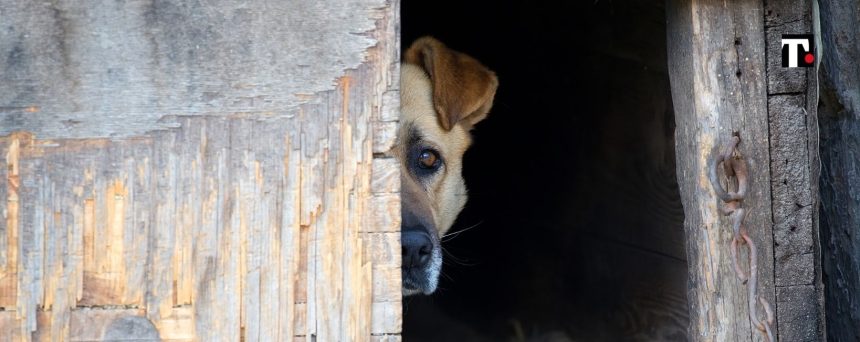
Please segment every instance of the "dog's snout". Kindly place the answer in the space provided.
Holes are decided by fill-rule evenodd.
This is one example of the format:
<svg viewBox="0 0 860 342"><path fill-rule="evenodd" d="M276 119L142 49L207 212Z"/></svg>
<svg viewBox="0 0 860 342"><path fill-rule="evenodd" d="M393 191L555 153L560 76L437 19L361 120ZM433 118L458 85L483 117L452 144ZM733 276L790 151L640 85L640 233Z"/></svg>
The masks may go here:
<svg viewBox="0 0 860 342"><path fill-rule="evenodd" d="M429 235L423 231L403 231L401 235L402 251L402 265L406 268L420 268L425 266L430 260L432 252L432 242Z"/></svg>

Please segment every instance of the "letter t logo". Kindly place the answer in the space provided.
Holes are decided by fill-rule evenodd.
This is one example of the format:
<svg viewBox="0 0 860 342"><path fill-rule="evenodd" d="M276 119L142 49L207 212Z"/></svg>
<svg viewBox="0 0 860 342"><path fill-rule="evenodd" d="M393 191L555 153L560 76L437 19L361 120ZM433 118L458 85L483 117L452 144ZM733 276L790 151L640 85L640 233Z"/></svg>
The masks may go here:
<svg viewBox="0 0 860 342"><path fill-rule="evenodd" d="M810 67L814 66L815 55L813 49L813 35L782 35L781 46L782 67Z"/></svg>

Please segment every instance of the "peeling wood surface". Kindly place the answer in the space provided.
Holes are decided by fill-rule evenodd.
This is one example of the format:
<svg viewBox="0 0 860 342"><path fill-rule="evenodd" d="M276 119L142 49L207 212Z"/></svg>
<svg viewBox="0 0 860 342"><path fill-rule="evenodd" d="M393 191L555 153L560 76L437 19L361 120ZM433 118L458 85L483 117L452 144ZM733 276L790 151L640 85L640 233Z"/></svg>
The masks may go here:
<svg viewBox="0 0 860 342"><path fill-rule="evenodd" d="M730 256L730 243L732 236L729 220L719 212L719 202L707 176L707 160L713 147L724 142L735 131L741 138L739 149L748 164L750 175L750 188L743 206L747 209L745 222L759 247L758 256L759 293L771 303L775 303L771 190L764 27L764 10L761 1L722 2L718 1L690 1L672 0L667 4L670 77L676 120L677 171L682 200L684 204L689 271L688 286L688 302L690 306L690 339L706 341L761 341L763 336L750 324L746 287L734 274ZM747 257L746 250L742 249L741 260Z"/></svg>
<svg viewBox="0 0 860 342"><path fill-rule="evenodd" d="M0 335L17 340L110 340L118 338L144 340L245 340L398 341L401 327L399 228L399 184L396 164L386 153L392 144L399 103L398 3L378 1L260 3L255 4L159 1L94 4L72 2L32 3L4 1L0 13L4 27L0 38L0 136L0 197L4 198L0 234Z"/></svg>
<svg viewBox="0 0 860 342"><path fill-rule="evenodd" d="M773 207L774 271L776 294L775 311L780 341L824 341L824 306L817 212L819 203L818 181L819 175L817 106L817 73L815 68L785 68L781 66L781 36L785 34L812 33L812 1L765 1L765 31L768 47L767 53L768 105L772 203Z"/></svg>
<svg viewBox="0 0 860 342"><path fill-rule="evenodd" d="M0 136L18 130L29 131L42 138L129 137L178 124L177 120L163 119L164 114L191 115L226 115L232 113L252 113L255 118L293 116L301 103L320 103L318 93L332 90L344 70L357 68L370 57L367 50L377 43L378 21L392 6L384 0L363 0L322 2L309 0L288 2L260 1L249 4L238 1L164 1L138 0L117 2L101 1L85 6L76 1L59 0L42 2L2 0L0 4L0 105Z"/></svg>

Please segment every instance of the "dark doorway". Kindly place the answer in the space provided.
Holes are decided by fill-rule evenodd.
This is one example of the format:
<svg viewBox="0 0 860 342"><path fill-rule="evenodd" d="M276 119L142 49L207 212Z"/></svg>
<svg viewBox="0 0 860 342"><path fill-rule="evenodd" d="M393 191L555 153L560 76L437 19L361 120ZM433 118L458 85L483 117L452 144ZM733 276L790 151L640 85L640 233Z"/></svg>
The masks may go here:
<svg viewBox="0 0 860 342"><path fill-rule="evenodd" d="M474 227L442 244L448 252L439 291L431 297L412 297L404 299L404 338L408 341L445 341L686 340L687 317L683 212L675 179L674 125L666 62L665 17L662 1L579 1L575 2L404 0L402 4L402 41L404 49L418 37L431 34L455 49L472 55L496 72L501 83L491 115L474 130L474 145L464 159L464 173L471 198L453 230Z"/></svg>

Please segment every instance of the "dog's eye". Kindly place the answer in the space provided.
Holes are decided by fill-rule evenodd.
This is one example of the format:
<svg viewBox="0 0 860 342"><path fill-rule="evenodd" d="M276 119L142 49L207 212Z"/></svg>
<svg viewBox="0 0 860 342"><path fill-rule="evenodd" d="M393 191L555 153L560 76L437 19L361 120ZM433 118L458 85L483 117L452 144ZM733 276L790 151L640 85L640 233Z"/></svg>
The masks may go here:
<svg viewBox="0 0 860 342"><path fill-rule="evenodd" d="M429 149L426 149L421 151L418 155L417 159L419 167L423 169L429 169L427 170L438 168L440 163L440 159L437 152Z"/></svg>

